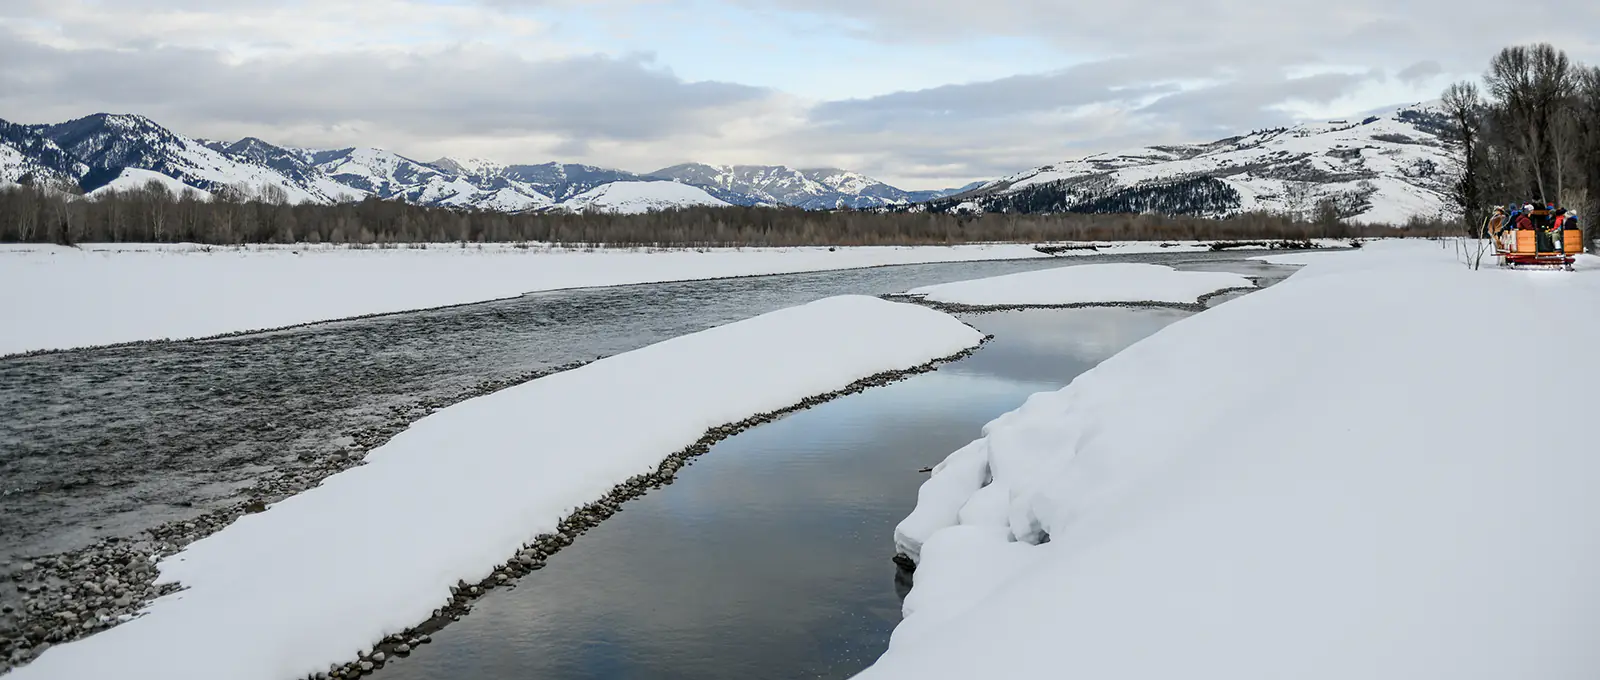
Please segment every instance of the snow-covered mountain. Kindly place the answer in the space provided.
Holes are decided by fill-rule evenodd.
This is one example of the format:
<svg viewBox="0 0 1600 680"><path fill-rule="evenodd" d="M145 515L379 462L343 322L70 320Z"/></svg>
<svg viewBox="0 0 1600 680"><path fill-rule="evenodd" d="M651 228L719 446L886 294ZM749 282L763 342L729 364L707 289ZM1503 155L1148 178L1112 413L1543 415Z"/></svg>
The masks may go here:
<svg viewBox="0 0 1600 680"><path fill-rule="evenodd" d="M658 170L650 175L701 187L722 200L741 205L790 205L809 209L866 208L907 204L939 197L951 192L907 192L861 174L835 168L794 169L781 165L750 165L718 166L696 163L686 163Z"/></svg>
<svg viewBox="0 0 1600 680"><path fill-rule="evenodd" d="M572 212L587 212L591 211L626 214L636 214L654 211L695 206L726 207L731 204L715 197L699 187L667 180L648 181L618 181L606 183L579 194L561 203L559 209Z"/></svg>
<svg viewBox="0 0 1600 680"><path fill-rule="evenodd" d="M936 211L1093 212L1149 212L1219 216L1257 210L1311 214L1323 200L1333 200L1343 216L1354 221L1402 224L1412 215L1433 216L1447 210L1449 178L1457 162L1443 136L1449 123L1435 102L1429 102L1357 117L1260 131L1203 144L1149 147L1120 153L1103 153L1030 170L916 207Z"/></svg>
<svg viewBox="0 0 1600 680"><path fill-rule="evenodd" d="M554 210L632 210L645 205L663 208L697 205L787 205L819 209L899 206L935 198L959 191L907 192L857 173L836 169L794 170L784 166L712 166L688 163L647 175L581 164L504 164L486 159L446 157L427 163L377 148L299 149L275 145L254 136L235 141L185 137L138 115L101 113L54 125L17 125L0 121L0 184L39 179L61 179L75 182L92 196L141 187L158 174L169 188L191 187L209 196L235 187L258 197L273 188L292 203L358 201L369 196L423 205L510 212ZM660 186L667 179L692 190Z"/></svg>
<svg viewBox="0 0 1600 680"><path fill-rule="evenodd" d="M514 213L553 210L639 210L701 205L786 205L812 209L1056 212L1149 212L1218 216L1253 210L1312 213L1321 202L1332 199L1344 216L1357 221L1401 223L1413 215L1433 215L1445 210L1447 186L1455 161L1442 135L1449 124L1435 104L1421 104L1354 118L1261 131L1204 144L1164 146L1095 155L1038 168L990 182L944 191L908 192L855 172L831 168L796 169L780 165L715 166L688 162L644 175L580 164L504 164L489 160L451 157L425 162L369 146L317 151L279 146L254 137L233 141L187 138L138 115L98 114L59 124L18 125L0 121L0 184L41 179L75 180L85 192L141 186L155 173L212 195L236 186L257 196L273 189L290 202L330 203L375 197L424 205Z"/></svg>
<svg viewBox="0 0 1600 680"><path fill-rule="evenodd" d="M214 193L230 186L241 186L259 196L270 188L281 190L289 203L332 202L349 189L313 181L309 178L295 178L250 158L217 150L198 141L175 133L141 116L98 114L60 124L28 126L31 130L49 139L88 170L74 177L85 191L92 191L115 180L126 167L156 172L198 189Z"/></svg>

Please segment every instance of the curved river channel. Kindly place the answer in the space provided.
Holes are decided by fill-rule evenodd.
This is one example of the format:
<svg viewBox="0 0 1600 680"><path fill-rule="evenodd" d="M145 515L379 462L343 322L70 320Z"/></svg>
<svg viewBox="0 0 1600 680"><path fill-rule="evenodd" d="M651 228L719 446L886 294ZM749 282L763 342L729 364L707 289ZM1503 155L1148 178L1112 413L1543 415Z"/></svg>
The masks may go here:
<svg viewBox="0 0 1600 680"><path fill-rule="evenodd" d="M971 357L892 385L851 395L736 435L716 445L672 484L634 501L510 589L497 590L407 658L394 660L376 674L381 678L839 678L860 671L885 650L906 586L890 559L893 527L911 508L925 468L978 436L981 426L1039 391L1058 389L1108 356L1190 313L1171 309L1088 308L961 315L996 338ZM351 434L366 428L400 427L458 399L474 385L635 349L664 339L832 295L893 293L924 285L1106 260L1160 262L1188 269L1235 271L1273 282L1293 271L1242 260L1251 253L1191 253L940 264L547 292L499 302L327 324L209 341L171 342L0 359L0 572L14 558L75 549L103 535L123 536L237 501L250 485L325 457L347 455Z"/></svg>

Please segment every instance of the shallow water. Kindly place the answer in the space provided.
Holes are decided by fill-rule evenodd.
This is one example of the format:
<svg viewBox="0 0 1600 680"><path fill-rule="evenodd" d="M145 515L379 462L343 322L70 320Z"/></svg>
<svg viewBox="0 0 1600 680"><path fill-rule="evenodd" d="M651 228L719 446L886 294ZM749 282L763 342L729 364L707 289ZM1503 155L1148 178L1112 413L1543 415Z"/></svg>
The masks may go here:
<svg viewBox="0 0 1600 680"><path fill-rule="evenodd" d="M522 579L515 589L492 591L467 617L433 636L435 641L377 674L385 680L527 678L843 678L855 674L880 656L897 621L905 584L896 584L892 528L910 511L925 474L917 472L979 436L982 424L1018 406L1035 392L1057 389L1112 354L1190 313L1159 309L1012 310L964 319L997 337L971 357L895 384L842 398L725 439L678 476L678 482L625 505L624 510L549 559L547 567Z"/></svg>
<svg viewBox="0 0 1600 680"><path fill-rule="evenodd" d="M829 296L850 293L877 295L938 283L1095 261L1205 261L1240 255L1203 253L918 265L721 280L551 291L500 302L356 320L208 341L171 342L0 359L0 577L13 557L72 550L105 535L127 536L165 521L185 519L237 501L254 482L343 453L341 438L359 429L412 422L426 413L419 402L449 402L480 381L512 379L527 372L631 350L672 337Z"/></svg>

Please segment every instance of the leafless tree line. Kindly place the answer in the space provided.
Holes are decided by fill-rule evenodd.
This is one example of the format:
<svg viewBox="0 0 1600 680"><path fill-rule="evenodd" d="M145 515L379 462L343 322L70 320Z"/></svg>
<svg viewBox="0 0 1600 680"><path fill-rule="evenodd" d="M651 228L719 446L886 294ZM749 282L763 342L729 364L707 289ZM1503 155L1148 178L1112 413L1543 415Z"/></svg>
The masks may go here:
<svg viewBox="0 0 1600 680"><path fill-rule="evenodd" d="M771 246L820 245L901 245L1007 241L1281 239L1375 237L1403 234L1395 228L1351 225L1326 216L1306 221L1283 215L1247 214L1221 220L1141 214L965 215L855 211L809 211L796 208L700 207L633 215L544 213L516 214L428 207L375 199L337 205L289 204L278 191L254 197L227 190L205 199L190 190L177 195L157 181L139 189L99 193L90 199L74 195L65 187L14 186L0 191L0 242L191 242L208 244L295 243L539 242L672 247L728 245ZM1430 224L1415 224L1410 235L1432 235Z"/></svg>
<svg viewBox="0 0 1600 680"><path fill-rule="evenodd" d="M1546 43L1505 48L1492 59L1481 86L1470 81L1453 84L1443 94L1444 109L1450 118L1463 164L1453 195L1470 229L1481 223L1488 206L1530 202L1554 203L1577 212L1585 229L1585 243L1593 243L1596 209L1600 209L1600 68L1571 61L1566 53Z"/></svg>

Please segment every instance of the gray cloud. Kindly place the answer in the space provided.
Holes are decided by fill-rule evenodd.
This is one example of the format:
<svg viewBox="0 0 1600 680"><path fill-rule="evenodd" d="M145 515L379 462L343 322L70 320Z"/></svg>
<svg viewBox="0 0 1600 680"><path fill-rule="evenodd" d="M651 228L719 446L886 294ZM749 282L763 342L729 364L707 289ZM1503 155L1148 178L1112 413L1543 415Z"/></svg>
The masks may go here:
<svg viewBox="0 0 1600 680"><path fill-rule="evenodd" d="M1326 73L1296 77L1286 69L1255 64L1249 51L1221 50L1203 54L1175 54L1088 63L1057 72L823 104L811 110L813 126L799 131L793 145L845 155L857 150L859 167L868 172L895 172L931 181L959 177L992 177L1088 153L1160 143L1207 141L1259 128L1293 123L1290 114L1273 107L1288 100L1327 105L1365 85L1385 79L1380 69L1359 73Z"/></svg>
<svg viewBox="0 0 1600 680"><path fill-rule="evenodd" d="M1429 79L1442 74L1445 69L1435 60L1424 60L1413 64L1399 71L1395 76L1401 81L1408 84L1423 82Z"/></svg>
<svg viewBox="0 0 1600 680"><path fill-rule="evenodd" d="M1598 47L1585 32L1600 18L1600 5L1589 0L1526 0L1512 13L1519 17L1561 17L1558 25L1548 21L1506 22L1506 7L1490 3L1463 3L1456 0L1342 0L1333 4L1322 0L1189 0L1120 0L1116 2L1085 2L1081 0L993 0L976 6L968 0L728 0L748 8L780 9L842 18L856 37L887 42L965 42L979 35L1024 37L1048 41L1075 51L1096 54L1125 54L1167 49L1204 50L1246 46L1268 63L1281 54L1311 49L1338 59L1380 59L1384 63L1408 63L1423 59L1437 59L1447 68L1477 68L1491 50L1512 42L1546 40L1595 54Z"/></svg>
<svg viewBox="0 0 1600 680"><path fill-rule="evenodd" d="M274 126L323 125L372 120L419 135L551 133L588 139L646 141L715 128L721 111L771 96L763 89L724 83L687 83L667 72L651 68L645 57L615 58L592 56L534 61L499 52L474 52L459 48L434 54L393 56L363 53L268 57L230 65L220 53L204 49L161 47L133 50L55 49L0 31L0 111L34 117L64 112L133 111L152 116Z"/></svg>
<svg viewBox="0 0 1600 680"><path fill-rule="evenodd" d="M1383 78L1381 71L1357 74L1331 73L1295 78L1263 76L1187 91L1163 98L1136 111L1140 114L1162 118L1195 134L1219 137L1244 132L1251 128L1285 125L1294 122L1289 114L1270 108L1274 104L1295 100L1324 104L1332 102L1366 82Z"/></svg>

